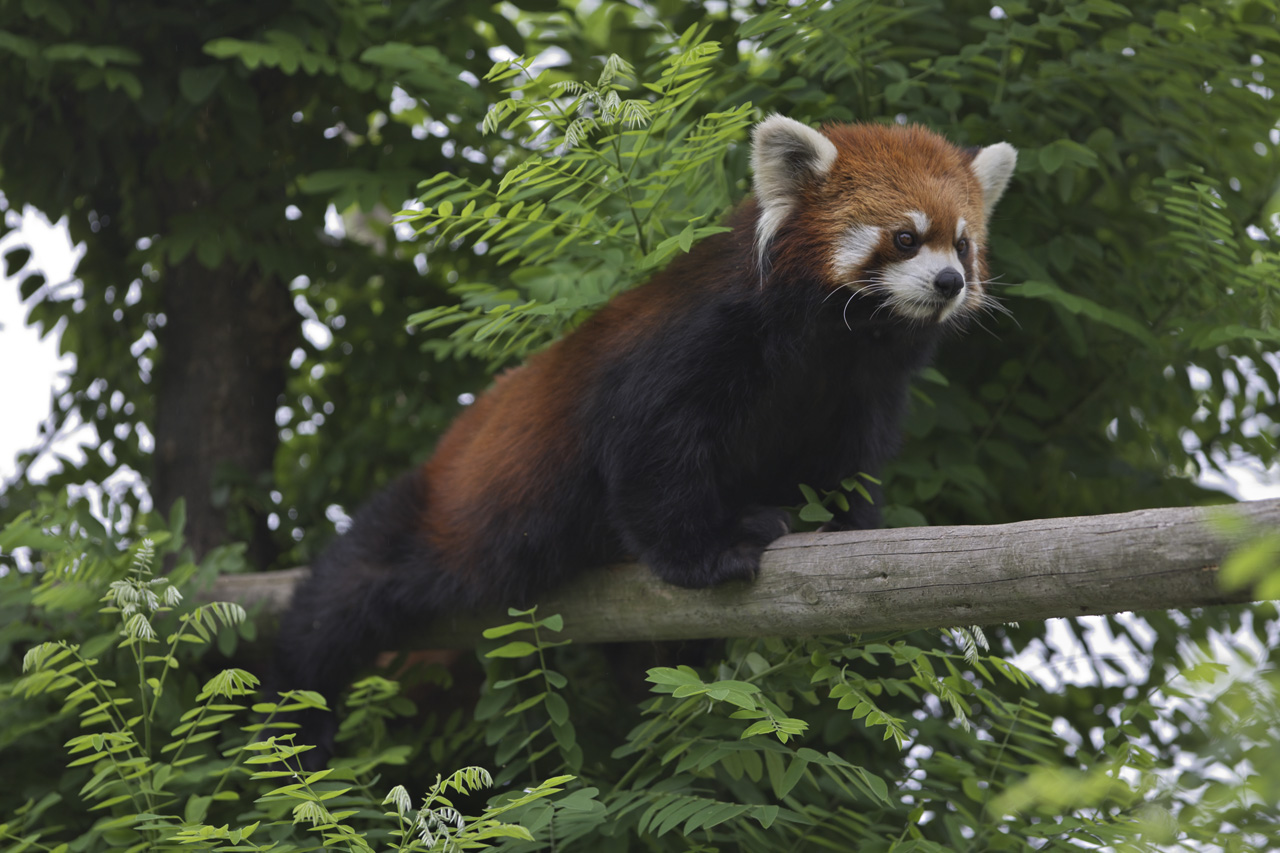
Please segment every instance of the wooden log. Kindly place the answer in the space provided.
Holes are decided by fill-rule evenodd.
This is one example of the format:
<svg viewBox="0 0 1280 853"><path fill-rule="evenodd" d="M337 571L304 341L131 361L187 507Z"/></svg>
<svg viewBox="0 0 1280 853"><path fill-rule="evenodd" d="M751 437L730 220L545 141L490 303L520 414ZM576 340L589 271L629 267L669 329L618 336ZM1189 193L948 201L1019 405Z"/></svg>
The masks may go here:
<svg viewBox="0 0 1280 853"><path fill-rule="evenodd" d="M924 527L830 533L792 534L779 539L765 551L758 580L699 590L682 589L661 582L640 564L620 565L589 572L539 601L539 615L562 614L566 625L562 636L585 642L670 640L742 636L795 636L1000 623L1134 610L1184 608L1251 601L1248 591L1224 593L1217 584L1218 567L1244 532L1280 526L1280 498L1212 508L1194 507L1156 509L1109 515L1038 520L990 526ZM266 612L280 612L306 568L261 574L221 577L207 597L263 605ZM419 635L406 639L405 648L445 648L472 645L483 628L511 621L503 609L481 614L451 613L436 618Z"/></svg>

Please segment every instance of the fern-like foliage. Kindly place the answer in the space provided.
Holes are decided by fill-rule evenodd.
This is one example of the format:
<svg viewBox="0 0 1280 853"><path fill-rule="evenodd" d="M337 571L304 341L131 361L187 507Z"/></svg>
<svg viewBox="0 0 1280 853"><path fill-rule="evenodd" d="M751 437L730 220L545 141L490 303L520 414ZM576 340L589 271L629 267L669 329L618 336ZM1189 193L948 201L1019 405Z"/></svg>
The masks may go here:
<svg viewBox="0 0 1280 853"><path fill-rule="evenodd" d="M889 28L927 10L925 5L918 3L887 4L870 0L845 0L839 4L806 2L802 3L774 3L761 14L744 23L739 32L742 38L752 40L754 49L794 58L803 67L828 84L863 73L893 45L886 36Z"/></svg>
<svg viewBox="0 0 1280 853"><path fill-rule="evenodd" d="M159 721L159 706L170 673L179 667L178 650L185 643L207 644L215 630L240 624L247 615L240 605L224 603L205 604L181 616L179 628L162 640L154 622L180 603L183 597L167 577L152 577L155 544L149 538L138 545L126 577L110 583L103 598L102 613L119 615L119 644L132 658L138 674L137 691L126 691L101 673L98 658L86 655L80 645L62 641L40 643L27 652L22 663L26 677L17 684L17 692L28 698L51 692L64 693L63 710L78 710L81 727L88 731L65 742L71 766L85 766L93 772L80 794L100 810L124 803L153 817L143 834L154 839L164 832L165 820L153 816L164 809L166 786L177 770L203 756L184 757L185 750L217 736L220 724L229 717L217 700L251 694L258 679L242 670L228 670L211 680L197 698L198 705L185 713L169 739L161 746L154 731Z"/></svg>
<svg viewBox="0 0 1280 853"><path fill-rule="evenodd" d="M1280 291L1280 254L1265 244L1245 245L1251 242L1225 208L1220 184L1202 170L1177 169L1154 181L1160 215L1167 227L1162 250L1171 260L1170 267L1180 271L1178 287L1186 292L1198 287L1224 300L1238 290L1260 297L1242 303L1261 307L1257 314L1237 316L1237 322L1227 326L1188 318L1189 346L1193 349L1208 349L1232 340L1251 339L1273 345L1280 341L1280 331L1273 328L1276 301ZM1203 305L1207 311L1219 305Z"/></svg>
<svg viewBox="0 0 1280 853"><path fill-rule="evenodd" d="M481 355L500 359L524 354L560 334L564 328L703 237L724 230L715 220L727 207L731 192L721 164L727 150L742 140L754 114L749 103L692 117L700 88L713 74L720 47L706 40L706 28L692 27L671 44L643 81L632 66L618 56L609 56L595 81L559 80L550 69L535 73L532 60L520 57L496 63L486 78L507 83L508 98L493 105L484 121L485 130L512 138L511 166L499 180L479 183L444 172L422 183L421 210L401 213L422 235L439 242L470 245L511 268L509 283L461 282L453 288L461 303L416 314L410 320L428 329L455 326L449 337L429 343L438 356Z"/></svg>
<svg viewBox="0 0 1280 853"><path fill-rule="evenodd" d="M434 851L450 853L485 847L502 839L533 840L533 836L522 826L497 820L497 816L561 792L565 783L572 780L572 776L561 776L546 780L496 804L477 818L466 818L447 795L450 790L464 796L492 787L494 783L492 775L483 767L471 766L459 770L447 777L439 776L427 792L420 808L414 811L410 797L404 786L395 786L383 801L383 805L392 804L394 811L386 813L399 819L400 828L393 833L400 838L395 850L405 853L409 851Z"/></svg>

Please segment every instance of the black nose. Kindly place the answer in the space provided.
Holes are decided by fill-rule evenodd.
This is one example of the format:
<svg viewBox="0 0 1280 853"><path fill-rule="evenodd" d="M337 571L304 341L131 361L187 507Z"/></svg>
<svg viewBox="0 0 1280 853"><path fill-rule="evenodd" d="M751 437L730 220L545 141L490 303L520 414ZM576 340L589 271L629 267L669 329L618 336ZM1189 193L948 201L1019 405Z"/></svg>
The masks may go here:
<svg viewBox="0 0 1280 853"><path fill-rule="evenodd" d="M934 287L943 298L948 300L956 296L964 287L964 279L961 273L952 268L947 268L938 273L934 281Z"/></svg>

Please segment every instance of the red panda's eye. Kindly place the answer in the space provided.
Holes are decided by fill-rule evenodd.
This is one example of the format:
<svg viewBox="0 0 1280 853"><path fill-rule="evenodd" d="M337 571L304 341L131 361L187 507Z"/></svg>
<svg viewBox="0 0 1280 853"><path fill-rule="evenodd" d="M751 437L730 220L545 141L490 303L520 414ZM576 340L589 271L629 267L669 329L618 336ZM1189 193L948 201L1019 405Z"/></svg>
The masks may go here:
<svg viewBox="0 0 1280 853"><path fill-rule="evenodd" d="M967 238L962 238L956 242L956 252L962 257L968 253L970 245Z"/></svg>
<svg viewBox="0 0 1280 853"><path fill-rule="evenodd" d="M914 249L918 247L917 237L912 232L906 231L900 231L895 236L895 241L898 246L903 249Z"/></svg>

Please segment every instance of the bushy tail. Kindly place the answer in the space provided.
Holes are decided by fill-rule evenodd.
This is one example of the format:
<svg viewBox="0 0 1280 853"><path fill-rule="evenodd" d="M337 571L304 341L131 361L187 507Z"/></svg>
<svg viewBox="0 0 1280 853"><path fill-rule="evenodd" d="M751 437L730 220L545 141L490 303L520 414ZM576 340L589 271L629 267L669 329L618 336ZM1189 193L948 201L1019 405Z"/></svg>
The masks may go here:
<svg viewBox="0 0 1280 853"><path fill-rule="evenodd" d="M332 710L341 692L381 651L398 648L434 614L457 606L457 592L433 563L432 555L420 532L425 490L418 470L404 476L373 498L354 518L350 529L333 542L312 567L311 576L296 588L288 610L282 615L271 674L265 681L269 692L303 688L321 693ZM294 739L297 744L314 744L317 748L304 754L305 769L322 767L332 753L338 725L334 712L304 711L291 718L301 726Z"/></svg>

